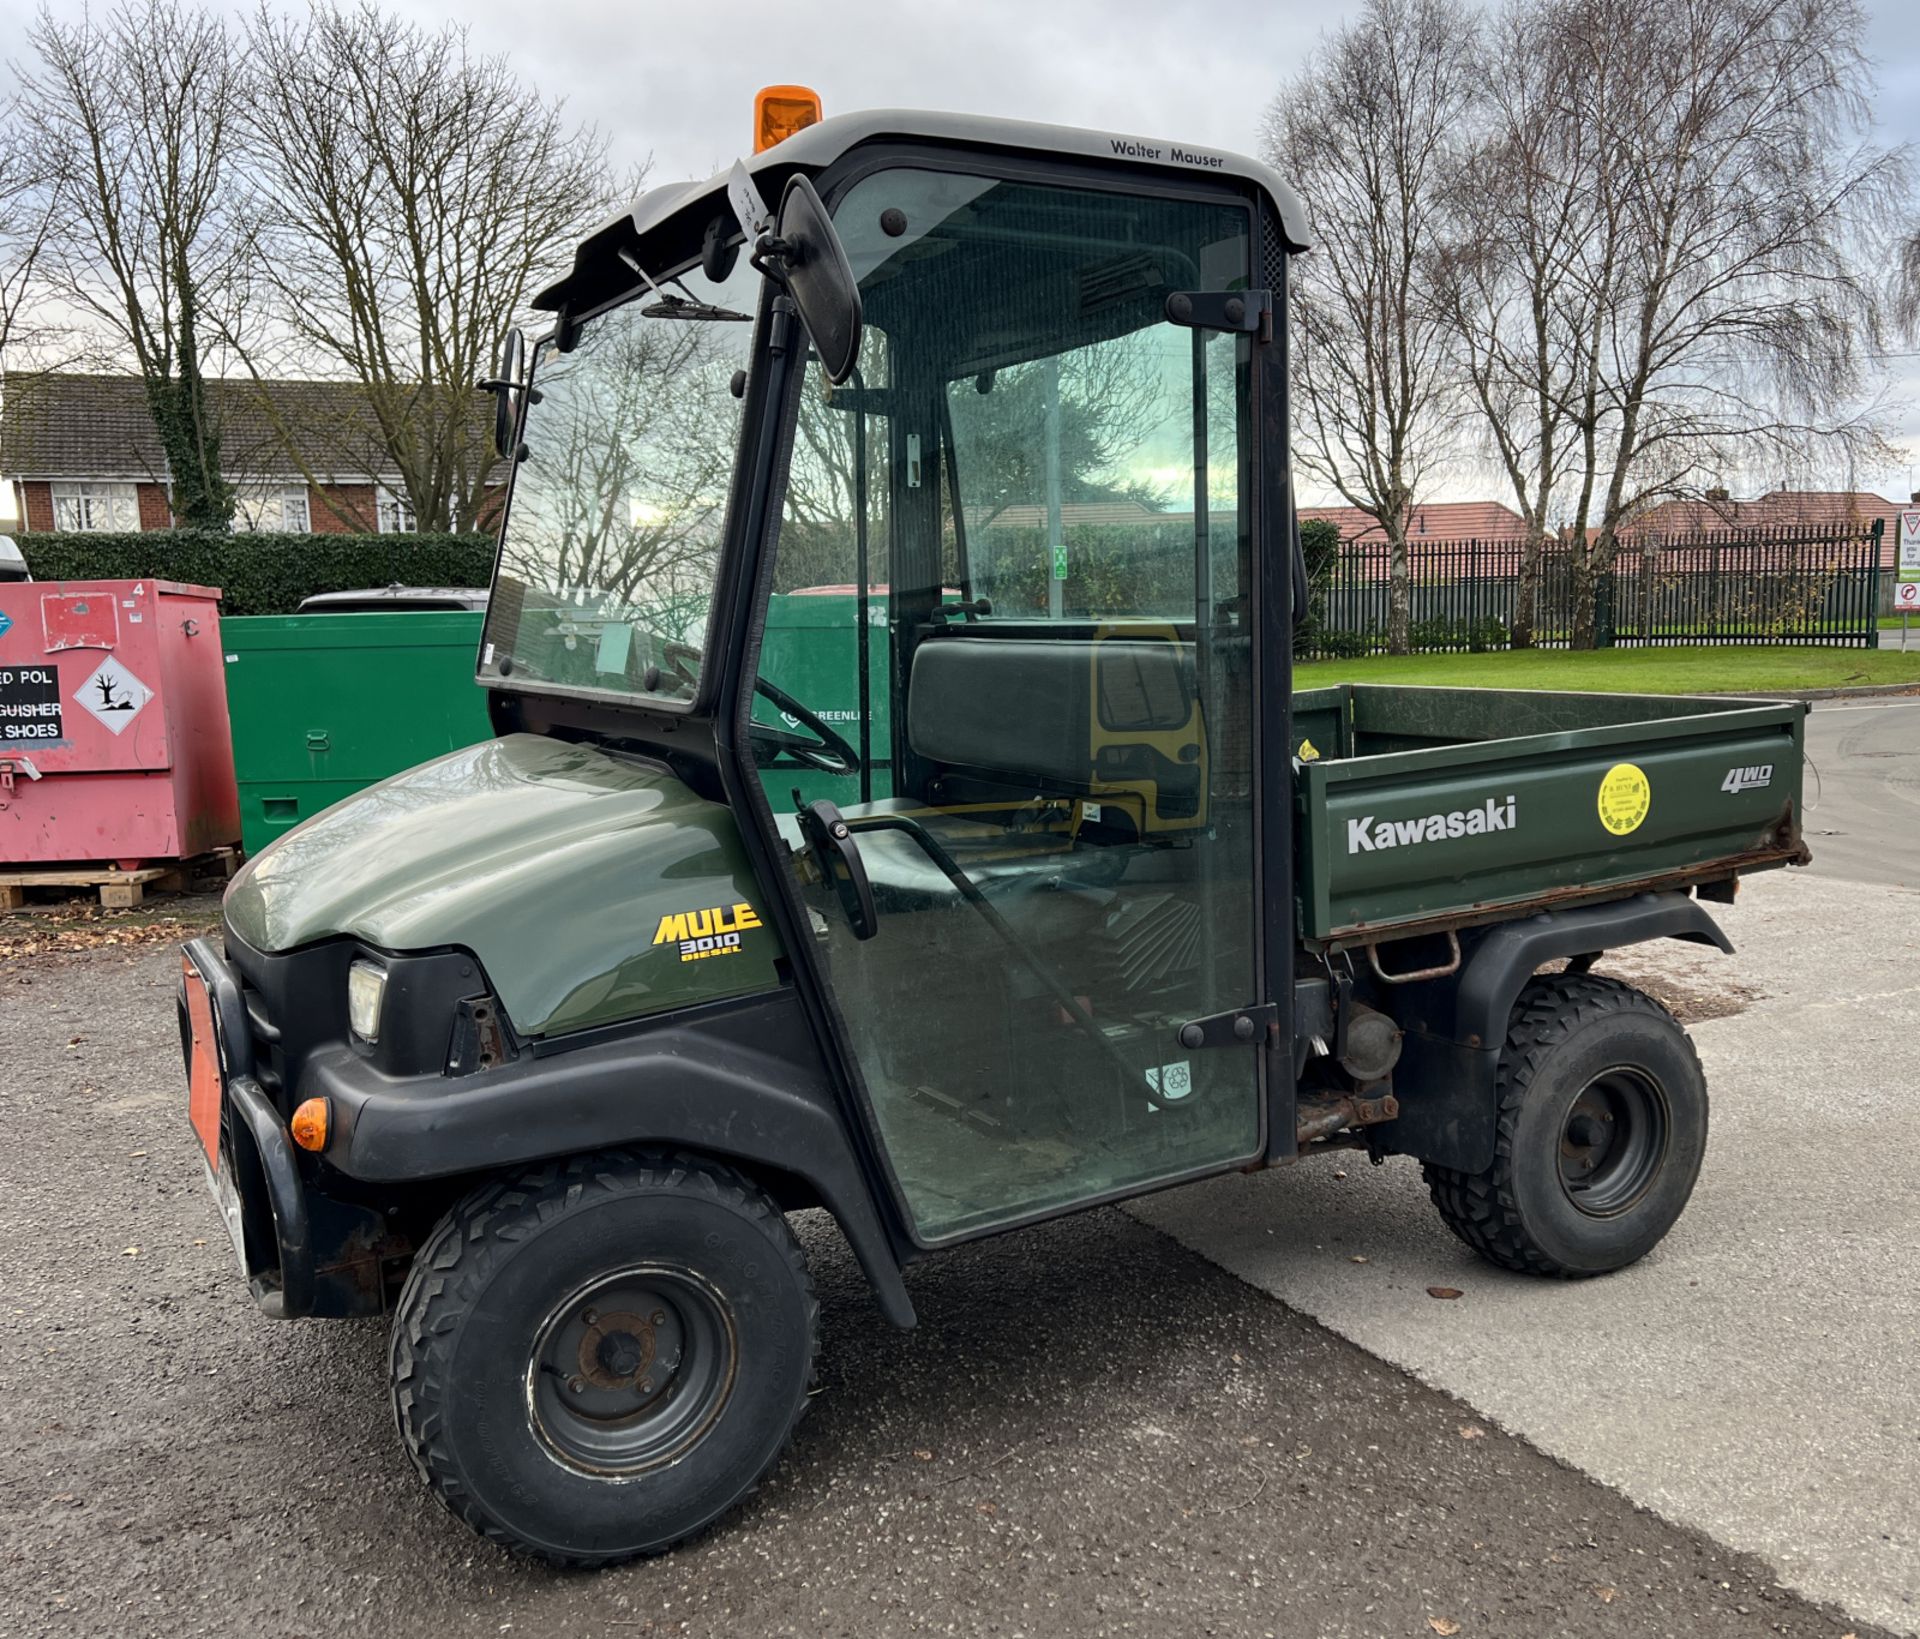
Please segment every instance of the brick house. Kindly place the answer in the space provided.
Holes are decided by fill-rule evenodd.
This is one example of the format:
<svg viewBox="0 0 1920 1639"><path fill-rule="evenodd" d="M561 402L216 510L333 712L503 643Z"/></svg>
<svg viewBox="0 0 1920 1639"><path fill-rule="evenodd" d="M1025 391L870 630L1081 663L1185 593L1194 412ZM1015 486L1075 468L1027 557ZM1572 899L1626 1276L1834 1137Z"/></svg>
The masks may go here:
<svg viewBox="0 0 1920 1639"><path fill-rule="evenodd" d="M417 526L399 475L384 455L363 390L350 382L215 380L207 383L221 424L223 474L236 490L235 530L299 533L411 533ZM14 516L25 531L146 531L172 527L168 466L139 377L52 373L8 378L0 432L0 471L10 475ZM475 425L491 427L490 412Z"/></svg>
<svg viewBox="0 0 1920 1639"><path fill-rule="evenodd" d="M1865 529L1882 522L1881 568L1892 570L1897 549L1899 513L1906 509L1901 503L1873 492L1776 490L1749 501L1733 500L1726 489L1710 489L1697 499L1671 499L1637 513L1621 532L1624 538L1663 538L1701 533L1782 528ZM1909 504L1920 505L1920 493Z"/></svg>

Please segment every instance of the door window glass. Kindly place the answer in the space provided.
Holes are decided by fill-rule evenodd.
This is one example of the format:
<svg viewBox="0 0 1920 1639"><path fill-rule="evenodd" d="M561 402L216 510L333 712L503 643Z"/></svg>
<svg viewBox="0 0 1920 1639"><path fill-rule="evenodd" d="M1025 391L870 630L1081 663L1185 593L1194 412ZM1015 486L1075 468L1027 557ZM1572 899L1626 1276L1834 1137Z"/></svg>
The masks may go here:
<svg viewBox="0 0 1920 1639"><path fill-rule="evenodd" d="M937 1241L1243 1161L1260 1149L1258 1053L1182 1047L1183 1024L1255 1001L1245 339L1184 329L1164 319L1168 293L1247 286L1250 213L1236 204L1045 186L922 170L890 170L855 184L835 212L861 283L869 336L859 375L835 391L809 366L772 582L759 676L860 746L862 767L827 786L804 752L761 735L763 778L884 1154L920 1236ZM861 938L850 875L795 812L824 794L838 807L875 899L873 937ZM763 698L755 722L790 727Z"/></svg>

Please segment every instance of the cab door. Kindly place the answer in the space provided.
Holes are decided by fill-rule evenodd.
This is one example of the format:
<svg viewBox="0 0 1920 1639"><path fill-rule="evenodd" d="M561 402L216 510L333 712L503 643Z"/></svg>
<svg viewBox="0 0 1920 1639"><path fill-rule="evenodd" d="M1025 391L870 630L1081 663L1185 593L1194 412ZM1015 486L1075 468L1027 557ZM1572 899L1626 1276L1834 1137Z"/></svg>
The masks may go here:
<svg viewBox="0 0 1920 1639"><path fill-rule="evenodd" d="M784 866L808 913L810 950L876 1141L915 1239L932 1245L1251 1161L1264 1149L1254 703L1249 334L1176 324L1174 297L1249 290L1254 214L1242 199L1197 188L1165 192L901 163L872 171L839 196L834 220L861 280L867 332L854 381L831 391L813 364L802 386L757 674L859 748L859 767L837 771L794 751L763 691L760 775Z"/></svg>

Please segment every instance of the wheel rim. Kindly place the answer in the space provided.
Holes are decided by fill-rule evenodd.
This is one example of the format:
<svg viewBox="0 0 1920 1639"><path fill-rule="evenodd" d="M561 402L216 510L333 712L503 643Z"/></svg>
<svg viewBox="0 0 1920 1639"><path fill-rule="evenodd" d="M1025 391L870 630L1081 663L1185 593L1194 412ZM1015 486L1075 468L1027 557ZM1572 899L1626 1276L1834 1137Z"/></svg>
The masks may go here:
<svg viewBox="0 0 1920 1639"><path fill-rule="evenodd" d="M1590 1217L1612 1217L1629 1210L1645 1196L1666 1157L1671 1123L1667 1097L1659 1082L1640 1068L1617 1067L1595 1076L1572 1102L1563 1121L1559 1149L1559 1174L1563 1190L1574 1207Z"/></svg>
<svg viewBox="0 0 1920 1639"><path fill-rule="evenodd" d="M549 1314L536 1336L527 1371L526 1391L530 1423L552 1456L570 1469L598 1476L629 1476L679 1460L708 1432L731 1394L737 1367L737 1335L731 1311L716 1289L693 1270L675 1265L643 1264L598 1277L579 1288Z"/></svg>

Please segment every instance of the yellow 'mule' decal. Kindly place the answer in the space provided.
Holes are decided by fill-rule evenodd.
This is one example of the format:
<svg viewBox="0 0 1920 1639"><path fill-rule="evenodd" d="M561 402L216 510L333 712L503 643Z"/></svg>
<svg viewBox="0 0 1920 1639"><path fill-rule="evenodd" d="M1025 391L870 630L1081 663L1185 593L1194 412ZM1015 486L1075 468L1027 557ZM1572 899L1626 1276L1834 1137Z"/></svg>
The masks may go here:
<svg viewBox="0 0 1920 1639"><path fill-rule="evenodd" d="M737 953L741 946L740 933L763 926L750 904L740 903L666 915L660 919L652 944L678 943L681 961L690 961L712 956Z"/></svg>

